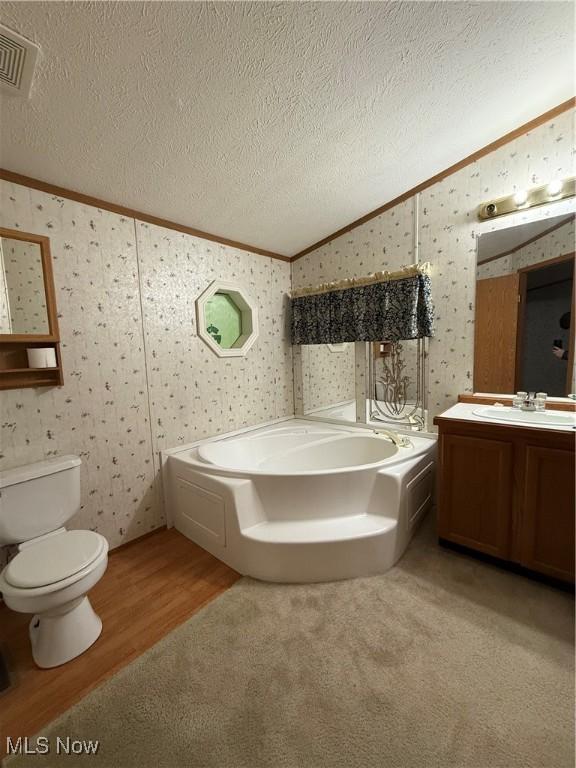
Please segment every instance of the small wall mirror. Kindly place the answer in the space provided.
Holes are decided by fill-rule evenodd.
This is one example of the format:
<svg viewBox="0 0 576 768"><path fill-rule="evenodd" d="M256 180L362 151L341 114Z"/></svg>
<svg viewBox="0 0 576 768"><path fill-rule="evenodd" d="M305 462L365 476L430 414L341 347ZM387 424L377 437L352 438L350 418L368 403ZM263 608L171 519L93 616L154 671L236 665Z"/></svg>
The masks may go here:
<svg viewBox="0 0 576 768"><path fill-rule="evenodd" d="M60 386L63 382L56 303L49 241L47 237L15 230L0 228L0 390L44 386Z"/></svg>
<svg viewBox="0 0 576 768"><path fill-rule="evenodd" d="M0 335L50 335L51 331L44 269L43 248L47 247L46 238L2 229L0 233Z"/></svg>
<svg viewBox="0 0 576 768"><path fill-rule="evenodd" d="M574 267L575 217L573 213L482 234L478 239L476 286L474 371L474 392L509 394L519 391L546 392L549 396L564 397L576 391L574 364Z"/></svg>
<svg viewBox="0 0 576 768"><path fill-rule="evenodd" d="M198 334L219 357L244 356L258 337L258 318L257 307L243 288L234 284L215 280L201 295L196 302Z"/></svg>

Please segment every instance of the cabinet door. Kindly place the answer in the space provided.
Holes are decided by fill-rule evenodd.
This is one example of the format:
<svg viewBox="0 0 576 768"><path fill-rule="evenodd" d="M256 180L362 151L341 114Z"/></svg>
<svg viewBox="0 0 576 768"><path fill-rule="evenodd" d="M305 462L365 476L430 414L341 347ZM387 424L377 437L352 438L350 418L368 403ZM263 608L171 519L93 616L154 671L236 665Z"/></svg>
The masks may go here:
<svg viewBox="0 0 576 768"><path fill-rule="evenodd" d="M445 434L440 437L441 466L439 495L438 532L440 537L500 558L509 557L510 541L512 484L512 443L459 435Z"/></svg>
<svg viewBox="0 0 576 768"><path fill-rule="evenodd" d="M539 446L527 445L521 510L521 563L526 567L563 580L573 580L575 563L574 555L575 537L575 524L574 453L571 451Z"/></svg>

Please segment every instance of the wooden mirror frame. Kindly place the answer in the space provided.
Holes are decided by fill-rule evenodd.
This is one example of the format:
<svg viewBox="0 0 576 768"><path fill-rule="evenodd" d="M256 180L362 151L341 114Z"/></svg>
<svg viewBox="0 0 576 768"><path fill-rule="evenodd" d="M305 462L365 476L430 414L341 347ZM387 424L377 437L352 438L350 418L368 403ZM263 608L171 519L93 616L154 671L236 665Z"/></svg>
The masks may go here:
<svg viewBox="0 0 576 768"><path fill-rule="evenodd" d="M60 340L50 244L49 237L0 227L0 237L33 243L40 246L43 277L49 333L45 334L0 334L0 390L30 387L49 386L59 386L63 384L60 348ZM55 350L57 365L51 368L30 368L27 363L26 349L31 347L47 347Z"/></svg>
<svg viewBox="0 0 576 768"><path fill-rule="evenodd" d="M49 334L0 334L0 342L19 341L59 341L59 331L58 324L50 245L50 241L48 237L0 227L0 237L33 243L40 246L45 296L49 330Z"/></svg>

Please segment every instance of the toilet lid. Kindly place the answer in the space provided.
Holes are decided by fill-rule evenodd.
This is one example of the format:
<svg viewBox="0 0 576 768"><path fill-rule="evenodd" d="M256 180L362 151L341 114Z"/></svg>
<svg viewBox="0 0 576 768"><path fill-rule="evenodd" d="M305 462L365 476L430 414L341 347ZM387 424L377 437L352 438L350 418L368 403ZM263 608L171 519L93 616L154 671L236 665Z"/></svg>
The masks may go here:
<svg viewBox="0 0 576 768"><path fill-rule="evenodd" d="M9 563L4 575L7 582L16 587L31 588L49 585L67 578L82 570L99 556L105 545L105 539L93 531L73 530L51 536L37 543L25 547Z"/></svg>

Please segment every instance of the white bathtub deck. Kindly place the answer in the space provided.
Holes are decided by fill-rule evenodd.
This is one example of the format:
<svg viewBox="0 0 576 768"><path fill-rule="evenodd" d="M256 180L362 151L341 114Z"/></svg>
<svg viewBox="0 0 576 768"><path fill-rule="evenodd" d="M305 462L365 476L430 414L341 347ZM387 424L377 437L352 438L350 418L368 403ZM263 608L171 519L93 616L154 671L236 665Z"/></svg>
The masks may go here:
<svg viewBox="0 0 576 768"><path fill-rule="evenodd" d="M383 515L359 514L354 516L283 521L266 521L242 530L242 535L262 542L291 544L292 543L310 543L333 542L384 534L390 531L397 525L397 521Z"/></svg>

